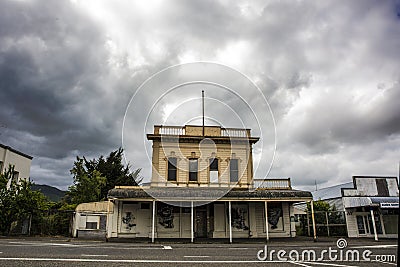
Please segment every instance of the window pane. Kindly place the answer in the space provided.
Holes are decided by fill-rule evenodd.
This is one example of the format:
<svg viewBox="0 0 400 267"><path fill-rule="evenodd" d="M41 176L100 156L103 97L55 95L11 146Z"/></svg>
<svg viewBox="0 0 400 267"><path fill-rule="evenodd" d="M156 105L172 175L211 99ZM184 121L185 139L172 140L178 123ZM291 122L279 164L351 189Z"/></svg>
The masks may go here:
<svg viewBox="0 0 400 267"><path fill-rule="evenodd" d="M210 171L218 171L218 159L214 158L210 159Z"/></svg>
<svg viewBox="0 0 400 267"><path fill-rule="evenodd" d="M210 183L218 183L218 171L210 171Z"/></svg>
<svg viewBox="0 0 400 267"><path fill-rule="evenodd" d="M384 215L383 218L383 222L386 234L398 234L398 215Z"/></svg>
<svg viewBox="0 0 400 267"><path fill-rule="evenodd" d="M237 182L238 180L238 160L236 159L231 159L230 162L230 182Z"/></svg>
<svg viewBox="0 0 400 267"><path fill-rule="evenodd" d="M365 234L364 221L362 216L356 216L357 223L358 229L359 234Z"/></svg>
<svg viewBox="0 0 400 267"><path fill-rule="evenodd" d="M176 181L177 167L177 158L168 158L168 181Z"/></svg>
<svg viewBox="0 0 400 267"><path fill-rule="evenodd" d="M86 222L86 229L97 229L97 222Z"/></svg>
<svg viewBox="0 0 400 267"><path fill-rule="evenodd" d="M198 164L198 159L189 159L189 181L197 181Z"/></svg>
<svg viewBox="0 0 400 267"><path fill-rule="evenodd" d="M367 216L364 216L364 219L366 231L368 234L370 232L369 229L368 219Z"/></svg>
<svg viewBox="0 0 400 267"><path fill-rule="evenodd" d="M209 159L209 163L210 163L209 167L209 171L210 183L218 183L218 159L214 158L210 158L212 159Z"/></svg>
<svg viewBox="0 0 400 267"><path fill-rule="evenodd" d="M197 172L197 166L198 160L196 159L190 159L189 162L189 171L192 172Z"/></svg>

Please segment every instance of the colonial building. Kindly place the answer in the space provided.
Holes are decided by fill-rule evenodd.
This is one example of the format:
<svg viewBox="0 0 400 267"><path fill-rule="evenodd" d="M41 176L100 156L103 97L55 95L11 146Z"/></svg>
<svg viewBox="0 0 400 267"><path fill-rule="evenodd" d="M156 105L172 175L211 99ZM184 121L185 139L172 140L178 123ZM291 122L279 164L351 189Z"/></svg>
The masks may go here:
<svg viewBox="0 0 400 267"><path fill-rule="evenodd" d="M254 186L252 147L260 138L251 136L250 129L229 129L213 126L187 126L182 127L154 126L154 132L147 135L147 139L153 142L152 167L151 181L148 186L132 187L117 187L109 191L108 196L111 207L107 206L109 210L107 218L107 238L148 238L153 241L158 238L186 238L192 242L199 238L224 238L232 242L233 238L295 237L295 229L293 215L293 203L312 200L311 192L292 190L290 179L268 179L256 182L262 183L262 187Z"/></svg>
<svg viewBox="0 0 400 267"><path fill-rule="evenodd" d="M8 169L10 165L14 166L13 181L18 182L22 179L29 179L30 175L30 169L32 157L9 146L4 145L0 143L0 173L4 173Z"/></svg>

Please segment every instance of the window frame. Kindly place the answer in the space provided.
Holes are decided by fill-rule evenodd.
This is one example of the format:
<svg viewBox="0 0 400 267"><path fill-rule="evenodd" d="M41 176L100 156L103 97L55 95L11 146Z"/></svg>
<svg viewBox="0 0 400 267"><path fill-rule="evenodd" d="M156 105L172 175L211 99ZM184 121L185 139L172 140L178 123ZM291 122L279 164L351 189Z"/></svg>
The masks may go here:
<svg viewBox="0 0 400 267"><path fill-rule="evenodd" d="M219 177L220 159L217 157L212 157L208 158L208 180L210 184L211 182L211 173L212 171L216 171L217 173L217 181L214 181L211 183L215 184L219 183L220 175ZM212 163L214 163L216 161L217 166L216 169L212 168L211 167Z"/></svg>
<svg viewBox="0 0 400 267"><path fill-rule="evenodd" d="M193 183L198 183L199 181L198 168L199 170L199 159L197 158L192 157L188 159L188 182ZM196 172L191 171L191 161L195 161L196 163ZM191 176L192 173L195 174L196 180L192 179Z"/></svg>
<svg viewBox="0 0 400 267"><path fill-rule="evenodd" d="M99 226L98 222L90 222L92 221L88 222L86 220L85 229L91 230L95 230L99 229L98 226ZM92 227L95 226L95 228Z"/></svg>
<svg viewBox="0 0 400 267"><path fill-rule="evenodd" d="M177 166L178 162L178 158L176 157L168 157L167 160L167 181L170 182L177 182L178 178L178 168ZM170 172L174 171L175 175L175 179L171 179L170 176ZM174 159L176 160L175 165L169 160ZM176 169L170 169L170 166L174 167Z"/></svg>
<svg viewBox="0 0 400 267"><path fill-rule="evenodd" d="M229 183L238 183L240 179L239 178L239 159L235 158L231 158L230 160L229 158ZM233 171L235 171L237 176L237 180L232 180L232 161L235 161L237 165L237 169L235 170Z"/></svg>

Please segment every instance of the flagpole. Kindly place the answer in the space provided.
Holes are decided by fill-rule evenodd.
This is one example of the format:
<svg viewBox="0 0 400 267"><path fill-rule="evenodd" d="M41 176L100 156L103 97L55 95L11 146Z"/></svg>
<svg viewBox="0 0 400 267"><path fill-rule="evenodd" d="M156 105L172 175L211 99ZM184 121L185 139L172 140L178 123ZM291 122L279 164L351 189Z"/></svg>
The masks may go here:
<svg viewBox="0 0 400 267"><path fill-rule="evenodd" d="M205 117L204 112L205 114L204 105L204 90L202 90L202 126L203 136L205 136Z"/></svg>

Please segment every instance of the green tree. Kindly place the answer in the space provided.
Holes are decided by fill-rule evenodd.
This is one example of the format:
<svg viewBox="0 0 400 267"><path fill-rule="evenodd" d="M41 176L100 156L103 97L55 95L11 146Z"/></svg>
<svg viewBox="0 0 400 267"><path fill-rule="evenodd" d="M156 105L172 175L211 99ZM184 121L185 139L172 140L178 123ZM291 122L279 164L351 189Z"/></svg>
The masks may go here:
<svg viewBox="0 0 400 267"><path fill-rule="evenodd" d="M69 187L68 195L72 204L77 204L87 202L91 202L98 201L102 199L101 190L106 184L106 179L99 171L95 170L87 170L84 166L84 159L79 158L74 162L74 167L71 171L74 177L74 185Z"/></svg>
<svg viewBox="0 0 400 267"><path fill-rule="evenodd" d="M14 166L10 166L3 174L0 174L0 230L1 234L6 235L10 233L12 223L18 221L20 222L29 218L34 222L42 220L43 213L48 207L48 203L46 197L40 192L31 190L32 183L29 180L21 179L20 184L13 180Z"/></svg>
<svg viewBox="0 0 400 267"><path fill-rule="evenodd" d="M102 188L101 195L106 198L108 191L116 186L135 186L139 184L142 179L140 176L141 169L136 169L132 172L130 172L130 165L124 166L123 161L123 150L124 149L120 148L112 152L105 158L102 156L96 160L86 161L93 169L97 170L101 173L106 177L106 185Z"/></svg>
<svg viewBox="0 0 400 267"><path fill-rule="evenodd" d="M345 218L343 212L337 210L335 205L331 205L327 202L322 200L318 200L313 202L314 213L315 223L321 225L326 225L327 218L328 216L328 223L334 225L341 224L345 224ZM339 235L341 236L346 234L346 226L330 226L330 235ZM317 229L317 233L320 235L327 235L327 226L318 226ZM307 203L307 211L309 214L311 216L311 206L310 203ZM310 216L310 222L311 218Z"/></svg>
<svg viewBox="0 0 400 267"><path fill-rule="evenodd" d="M10 231L11 224L16 220L17 215L15 211L15 207L16 191L12 188L7 187L9 181L11 181L14 171L14 166L10 166L4 173L0 173L0 233L7 236ZM15 185L13 184L10 186L14 187Z"/></svg>
<svg viewBox="0 0 400 267"><path fill-rule="evenodd" d="M84 157L77 157L77 158L71 171L74 179L74 185L70 187L64 199L64 205L71 205L75 207L80 203L98 201L106 199L108 191L118 185L127 185L136 186L141 180L140 173L141 169L136 169L131 174L129 166L124 166L123 161L123 149L119 147L116 151L112 151L107 157L101 156L97 159L88 160Z"/></svg>
<svg viewBox="0 0 400 267"><path fill-rule="evenodd" d="M333 207L330 206L328 202L322 200L318 200L313 202L313 208L315 212L320 211L330 211ZM307 211L311 212L311 206L309 202L307 202Z"/></svg>

